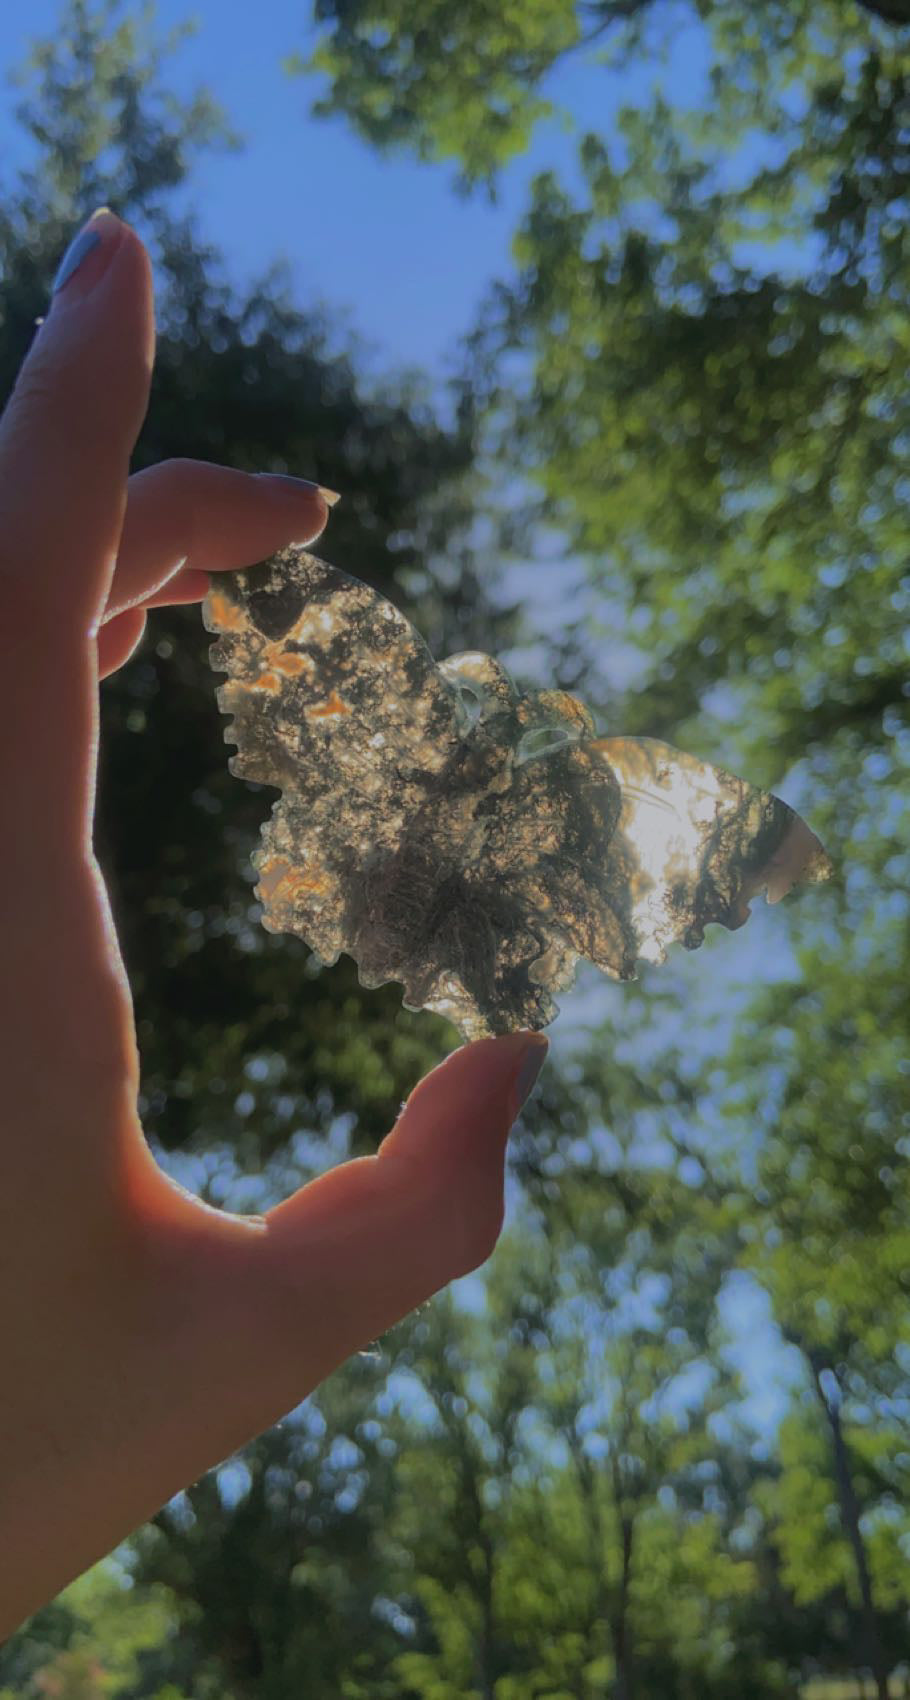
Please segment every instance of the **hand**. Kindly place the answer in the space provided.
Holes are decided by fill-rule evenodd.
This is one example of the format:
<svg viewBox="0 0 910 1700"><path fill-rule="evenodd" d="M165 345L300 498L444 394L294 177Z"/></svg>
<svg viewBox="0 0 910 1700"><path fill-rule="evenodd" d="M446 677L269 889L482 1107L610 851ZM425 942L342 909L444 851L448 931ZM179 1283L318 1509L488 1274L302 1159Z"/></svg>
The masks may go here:
<svg viewBox="0 0 910 1700"><path fill-rule="evenodd" d="M147 404L154 343L152 289L147 256L135 233L106 211L83 231L83 258L56 293L0 424L0 741L6 822L0 845L3 971L0 989L0 1366L0 1637L188 1483L296 1404L333 1369L429 1295L488 1256L501 1226L506 1133L547 1049L540 1035L516 1034L459 1049L419 1085L378 1154L334 1169L258 1219L221 1214L185 1194L156 1168L137 1119L137 1061L129 991L102 879L91 849L100 674L125 661L141 636L147 606L201 598L209 572L246 566L287 542L317 536L327 517L319 489L191 462L170 462L128 479L128 462Z"/></svg>

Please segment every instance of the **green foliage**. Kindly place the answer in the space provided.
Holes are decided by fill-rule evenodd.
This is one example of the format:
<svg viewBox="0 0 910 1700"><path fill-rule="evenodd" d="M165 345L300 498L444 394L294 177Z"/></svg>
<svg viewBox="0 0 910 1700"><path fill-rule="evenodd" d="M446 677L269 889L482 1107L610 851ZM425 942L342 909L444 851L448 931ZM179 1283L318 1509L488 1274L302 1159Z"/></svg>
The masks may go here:
<svg viewBox="0 0 910 1700"><path fill-rule="evenodd" d="M517 277L494 295L480 348L488 371L495 440L536 479L570 546L591 558L605 602L620 609L643 662L640 692L607 706L632 731L680 733L711 748L696 716L708 692L722 684L733 695L756 773L767 777L763 746L790 760L840 727L906 712L900 612L905 611L902 480L906 477L906 223L898 213L906 171L907 40L862 8L807 4L706 8L712 99L694 115L671 108L658 95L621 110L613 134L584 136L578 153L586 187L580 199L544 172L516 241ZM450 92L468 67L390 30L397 51L443 67ZM347 52L352 26L347 9L331 51ZM336 94L359 123L359 106L336 79ZM655 31L674 9L657 6L650 15ZM505 352L510 358L507 385L496 377Z"/></svg>
<svg viewBox="0 0 910 1700"><path fill-rule="evenodd" d="M173 1640L176 1622L170 1596L153 1587L136 1590L118 1567L106 1560L66 1589L55 1604L33 1618L26 1634L0 1653L0 1691L1 1700L104 1700L132 1689L138 1680L148 1651L166 1646ZM155 1689L154 1700L185 1700L177 1690Z"/></svg>
<svg viewBox="0 0 910 1700"><path fill-rule="evenodd" d="M622 1150L615 1186L630 1196L630 1157L643 1137L700 1169L703 1201L716 1204L722 1258L750 1269L769 1293L778 1327L800 1354L806 1380L781 1431L777 1467L751 1498L779 1557L778 1578L804 1613L815 1608L818 1658L834 1661L861 1646L883 1696L886 1669L904 1650L893 1604L908 1600L903 1558L907 1376L906 1130L910 1123L907 1065L907 641L906 515L910 434L906 381L908 254L905 209L910 51L903 8L810 1L725 5L631 7L629 27L595 7L611 55L654 53L680 22L696 33L706 62L704 95L672 107L654 80L600 132L581 138L576 180L541 171L514 245L515 272L492 291L464 386L484 418L484 447L539 486L536 516L589 561L607 630L637 651L635 689L601 686L601 705L612 727L667 737L774 785L786 774L843 865L843 879L788 918L797 959L741 1011L735 1043L699 1069L679 1049L602 1088L593 1058L579 1068L591 1116L600 1108ZM468 178L497 173L505 156L491 149L479 165L475 136L457 148L442 104L428 101L430 51L404 32L394 63L410 94L397 136L432 158L455 152ZM356 75L368 72L364 43L379 10L360 6L321 48L335 102L364 130ZM585 1137L577 1108L564 1141L557 1131L528 1155L527 1178L542 1191ZM600 1034L611 1050L664 1018L664 1002L645 984L638 1013L630 1004ZM583 662L564 656L565 682L597 679L597 638L579 631ZM656 1175L642 1186L646 1220L666 1187ZM451 107L467 55L445 66ZM536 100L555 53L528 85ZM474 53L496 41L492 23Z"/></svg>
<svg viewBox="0 0 910 1700"><path fill-rule="evenodd" d="M308 62L295 55L288 63L293 71L317 70L330 78L330 91L315 107L321 115L346 112L369 142L382 146L415 145L422 158L458 158L467 179L486 177L526 147L534 125L551 111L550 103L538 93L540 82L556 58L578 45L583 31L571 0L472 0L454 7L449 0L432 0L418 12L388 0L317 0L316 19L330 27Z"/></svg>
<svg viewBox="0 0 910 1700"><path fill-rule="evenodd" d="M504 165L527 146L535 127L555 113L571 125L572 110L551 86L566 60L575 55L621 72L645 62L662 68L671 56L674 37L703 26L713 45L712 92L743 128L757 119L773 134L798 132L802 114L791 110L790 97L807 73L825 83L832 66L836 85L844 34L859 31L890 42L893 33L881 24L907 23L906 0L794 0L764 0L759 7L730 7L713 0L583 0L536 0L522 8L474 0L468 6L437 0L416 18L402 0L315 0L315 23L325 28L312 55L290 55L286 65L292 72L321 71L330 85L314 109L323 116L343 113L365 139L380 147L410 147L421 159L456 159L464 186L493 182Z"/></svg>
<svg viewBox="0 0 910 1700"><path fill-rule="evenodd" d="M69 0L58 35L36 42L17 79L24 92L14 115L37 151L37 163L21 180L10 214L21 221L29 214L43 241L55 253L62 233L101 203L110 203L153 221L160 210L160 196L183 183L197 153L214 147L238 145L221 109L205 89L180 102L167 88L165 66L193 27L190 22L160 38L154 26L155 9L150 0L131 10L120 0Z"/></svg>
<svg viewBox="0 0 910 1700"><path fill-rule="evenodd" d="M381 1581L381 1527L384 1509L392 1495L392 1465L385 1426L369 1416L378 1377L374 1359L355 1362L345 1379L338 1378L312 1403L170 1504L137 1539L134 1560L140 1587L167 1586L179 1628L177 1650L186 1649L185 1664L166 1646L145 1667L146 1682L175 1675L212 1693L306 1694L316 1700L395 1700L389 1667L397 1649L395 1631L373 1611Z"/></svg>

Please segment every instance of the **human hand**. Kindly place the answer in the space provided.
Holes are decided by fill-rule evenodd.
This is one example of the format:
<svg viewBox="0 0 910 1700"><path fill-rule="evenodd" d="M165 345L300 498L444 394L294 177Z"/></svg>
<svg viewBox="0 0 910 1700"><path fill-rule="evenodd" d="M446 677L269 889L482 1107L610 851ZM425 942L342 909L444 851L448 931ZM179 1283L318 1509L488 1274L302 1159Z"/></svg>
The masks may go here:
<svg viewBox="0 0 910 1700"><path fill-rule="evenodd" d="M147 606L201 599L211 571L238 568L323 529L327 506L318 488L190 462L170 462L128 479L128 462L147 404L154 339L151 277L145 249L132 231L106 211L82 232L83 259L57 291L0 424L0 761L8 816L0 845L3 972L0 988L0 1366L0 1637L192 1480L296 1404L337 1365L491 1250L501 1226L505 1137L547 1051L543 1036L519 1033L459 1049L419 1085L377 1155L336 1167L259 1219L221 1214L187 1195L159 1171L144 1140L136 1109L138 1073L130 995L101 875L91 849L100 675L125 661L141 636Z"/></svg>

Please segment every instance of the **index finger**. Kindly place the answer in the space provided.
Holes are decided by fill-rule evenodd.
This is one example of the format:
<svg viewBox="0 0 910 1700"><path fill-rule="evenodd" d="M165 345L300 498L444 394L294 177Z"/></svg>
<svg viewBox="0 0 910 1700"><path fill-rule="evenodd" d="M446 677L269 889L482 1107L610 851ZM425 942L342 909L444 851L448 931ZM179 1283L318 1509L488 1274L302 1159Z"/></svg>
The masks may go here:
<svg viewBox="0 0 910 1700"><path fill-rule="evenodd" d="M90 620L100 614L122 522L128 461L146 410L154 347L152 287L147 253L136 235L107 209L91 218L70 248L82 260L67 274L65 256L47 315L26 358L0 424L0 596L13 596L39 621L63 611Z"/></svg>
<svg viewBox="0 0 910 1700"><path fill-rule="evenodd" d="M146 409L154 345L152 286L147 254L135 233L106 210L86 224L63 263L49 313L32 346L0 424L0 696L0 757L9 804L29 823L29 857L36 855L35 833L47 845L47 812L53 812L53 841L60 851L87 840L94 775L97 712L94 631L106 601L123 519L129 458Z"/></svg>

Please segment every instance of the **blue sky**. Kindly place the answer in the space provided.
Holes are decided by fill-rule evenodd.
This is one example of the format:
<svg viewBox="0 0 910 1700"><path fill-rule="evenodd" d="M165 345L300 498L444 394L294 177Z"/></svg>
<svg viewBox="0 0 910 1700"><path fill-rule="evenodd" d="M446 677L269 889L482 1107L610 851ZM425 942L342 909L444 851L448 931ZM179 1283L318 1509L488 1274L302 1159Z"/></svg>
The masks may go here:
<svg viewBox="0 0 910 1700"><path fill-rule="evenodd" d="M527 200L528 185L535 172L554 163L571 172L578 133L588 124L603 128L606 114L647 80L607 75L602 66L578 58L559 71L553 91L572 114L575 131L550 122L536 135L530 153L505 172L495 206L480 193L466 200L455 192L451 167L422 165L403 156L381 157L351 134L342 121L316 121L308 110L322 82L285 74L281 60L292 51L306 52L314 39L310 0L271 0L254 8L242 0L158 0L158 17L163 30L195 17L200 29L173 61L173 88L182 93L205 81L246 141L244 153L203 159L193 175L189 197L200 212L203 232L224 250L232 276L242 282L280 256L287 258L303 304L319 298L364 338L378 367L407 364L440 376L446 370L458 337L468 329L487 282L508 266L510 238ZM60 14L59 0L30 0L27 6L5 8L0 28L0 79L22 62L31 39L52 34ZM10 114L16 96L0 90L0 153L7 173L23 158L22 137ZM672 77L690 95L699 55L697 41L679 36Z"/></svg>

